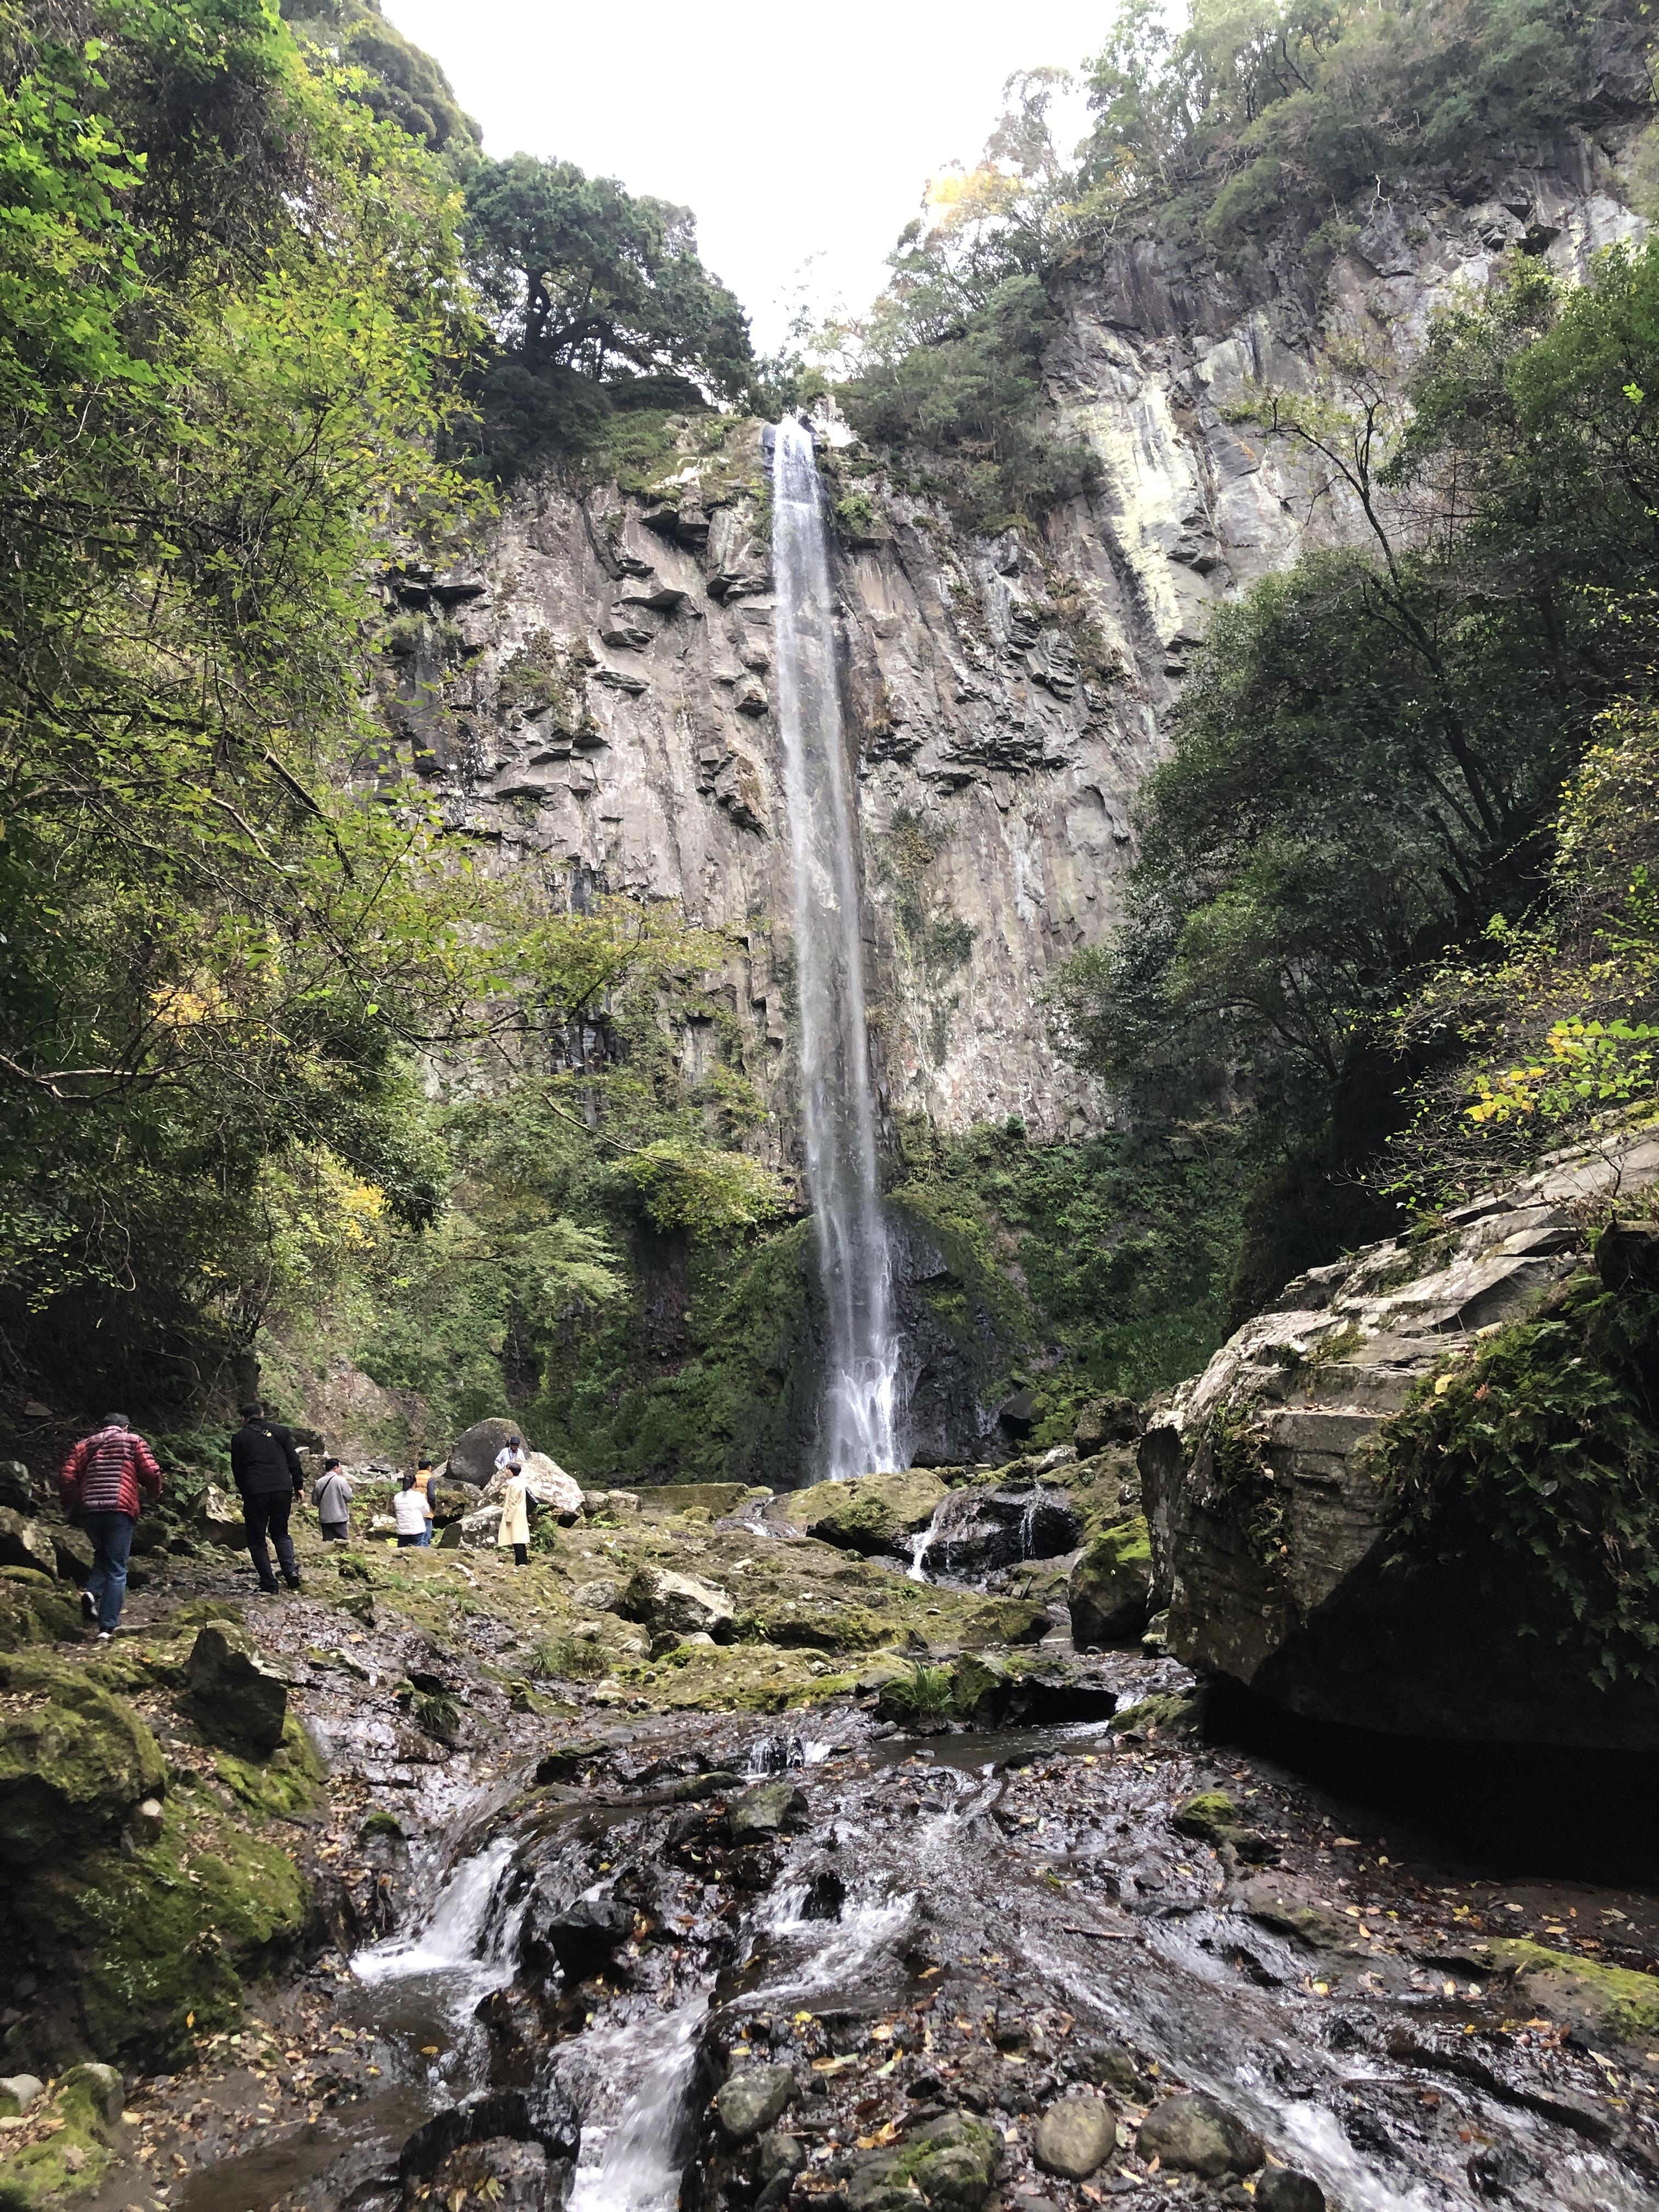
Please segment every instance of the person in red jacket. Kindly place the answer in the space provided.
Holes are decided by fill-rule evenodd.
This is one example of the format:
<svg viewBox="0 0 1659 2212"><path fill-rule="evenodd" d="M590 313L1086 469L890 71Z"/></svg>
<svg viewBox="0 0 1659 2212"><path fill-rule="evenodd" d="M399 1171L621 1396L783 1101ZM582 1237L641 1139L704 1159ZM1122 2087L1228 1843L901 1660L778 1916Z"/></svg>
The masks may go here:
<svg viewBox="0 0 1659 2212"><path fill-rule="evenodd" d="M60 1492L66 1515L91 1539L95 1559L81 1595L83 1615L97 1621L100 1642L111 1639L118 1623L124 1601L133 1531L144 1502L159 1499L161 1485L160 1468L147 1442L131 1430L126 1414L112 1412L94 1433L76 1443L60 1471Z"/></svg>

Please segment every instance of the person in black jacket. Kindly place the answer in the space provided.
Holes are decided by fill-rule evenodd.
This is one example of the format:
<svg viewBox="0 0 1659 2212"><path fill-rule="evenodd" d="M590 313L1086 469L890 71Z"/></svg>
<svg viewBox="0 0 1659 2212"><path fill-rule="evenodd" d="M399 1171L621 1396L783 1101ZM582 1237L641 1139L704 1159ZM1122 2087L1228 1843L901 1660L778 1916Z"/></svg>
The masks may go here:
<svg viewBox="0 0 1659 2212"><path fill-rule="evenodd" d="M289 1513L293 1499L302 1489L303 1472L289 1430L265 1421L261 1404L242 1406L243 1425L231 1439L230 1452L233 1477L242 1499L246 1543L262 1591L273 1595L279 1589L264 1539L270 1532L287 1587L296 1591L301 1584L289 1530Z"/></svg>

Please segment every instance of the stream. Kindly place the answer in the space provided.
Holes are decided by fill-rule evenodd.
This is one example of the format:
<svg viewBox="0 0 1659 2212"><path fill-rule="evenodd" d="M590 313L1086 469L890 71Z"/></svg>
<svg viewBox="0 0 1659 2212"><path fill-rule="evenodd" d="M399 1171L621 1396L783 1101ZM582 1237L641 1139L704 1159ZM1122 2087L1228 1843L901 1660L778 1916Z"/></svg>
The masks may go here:
<svg viewBox="0 0 1659 2212"><path fill-rule="evenodd" d="M1101 2084L1129 2121L1171 2080L1214 2096L1346 2212L1410 2212L1498 2203L1548 2212L1650 2212L1659 2196L1652 2128L1611 2062L1496 2001L1467 1969L1423 1963L1433 1942L1309 1942L1249 1910L1253 1871L1170 1831L1170 1803L1201 1784L1251 1791L1278 1860L1322 1866L1314 1887L1366 1933L1445 1911L1436 1893L1483 1894L1469 1868L1429 1863L1422 1840L1401 1831L1384 1851L1376 1818L1225 1746L1122 1741L1104 1724L915 1736L882 1728L863 1710L828 1708L792 1730L726 1717L650 1717L617 1735L604 1759L572 1786L491 1790L410 1860L404 1924L357 1950L335 1986L339 2014L374 2042L375 2089L282 2144L200 2172L173 2201L186 2212L392 2212L405 2202L393 2174L398 2144L423 2114L489 2088L557 2096L580 2121L580 2152L558 2189L574 2212L675 2212L686 2172L707 2176L708 2096L732 2065L762 2060L793 2069L800 2093L783 2123L804 2160L788 2203L860 2206L858 2170L919 2118L957 2107L988 2118L1002 2140L1001 2203L1030 2210L1116 2198L1165 2202L1175 2179L1106 2165L1088 2196L1030 2167L1032 2117L1067 2088ZM721 1808L758 1785L800 1796L781 1827L741 1845L723 1838ZM1171 1662L1114 1654L1124 1703L1179 1681ZM753 2191L708 2194L702 2179L688 2202L749 2205ZM1205 2201L1249 2203L1237 2188L1186 2181ZM1567 1882L1551 1894L1601 1901L1613 1895ZM1510 1893L1488 1881L1498 1924Z"/></svg>

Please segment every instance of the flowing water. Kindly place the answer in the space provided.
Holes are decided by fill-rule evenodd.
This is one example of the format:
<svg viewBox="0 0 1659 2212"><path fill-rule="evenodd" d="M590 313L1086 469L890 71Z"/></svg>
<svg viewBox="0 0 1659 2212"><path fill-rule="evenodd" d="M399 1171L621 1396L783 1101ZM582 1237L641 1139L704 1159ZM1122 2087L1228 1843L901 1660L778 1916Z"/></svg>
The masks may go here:
<svg viewBox="0 0 1659 2212"><path fill-rule="evenodd" d="M778 706L791 836L801 1094L806 1172L829 1320L828 1370L821 1420L818 1475L842 1479L901 1466L898 1390L899 1345L893 1312L891 1253L879 1199L874 1105L869 1062L860 901L853 801L840 700L823 494L808 431L787 417L775 431L773 528Z"/></svg>

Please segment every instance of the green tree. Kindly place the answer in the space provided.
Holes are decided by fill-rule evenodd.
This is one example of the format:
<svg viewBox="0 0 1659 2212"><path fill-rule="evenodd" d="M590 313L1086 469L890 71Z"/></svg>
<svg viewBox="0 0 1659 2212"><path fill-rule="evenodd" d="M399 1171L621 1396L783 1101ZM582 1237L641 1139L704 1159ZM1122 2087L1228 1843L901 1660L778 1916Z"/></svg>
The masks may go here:
<svg viewBox="0 0 1659 2212"><path fill-rule="evenodd" d="M700 405L710 399L734 400L746 392L754 365L746 319L735 297L702 266L690 211L629 193L613 179L589 178L574 163L519 155L477 167L467 184L465 233L470 270L490 317L497 346L482 362L477 378L483 452L497 475L507 477L561 452L580 451L603 436L613 405Z"/></svg>

